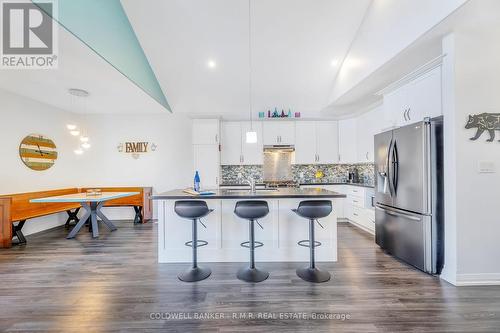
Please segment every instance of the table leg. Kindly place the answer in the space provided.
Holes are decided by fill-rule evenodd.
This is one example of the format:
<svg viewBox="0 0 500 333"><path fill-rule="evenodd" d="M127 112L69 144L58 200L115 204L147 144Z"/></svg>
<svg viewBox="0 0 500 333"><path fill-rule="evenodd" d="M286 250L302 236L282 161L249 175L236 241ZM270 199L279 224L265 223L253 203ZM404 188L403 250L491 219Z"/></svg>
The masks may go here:
<svg viewBox="0 0 500 333"><path fill-rule="evenodd" d="M91 209L90 213L92 230L92 236L93 238L97 238L99 236L97 220L97 216L96 213L98 204L94 202L91 202L90 205L90 209Z"/></svg>
<svg viewBox="0 0 500 333"><path fill-rule="evenodd" d="M117 230L116 226L103 214L101 210L103 203L103 202L96 206L96 215L100 217L102 222L107 226L110 231L114 231Z"/></svg>
<svg viewBox="0 0 500 333"><path fill-rule="evenodd" d="M79 231L88 219L90 218L89 227L91 227L92 234L93 238L97 238L99 236L98 227L98 222L97 217L98 215L105 226L111 231L117 230L117 229L106 216L102 213L101 209L104 203L105 202L96 203L98 202L91 202L89 206L89 204L84 202L80 205L85 209L85 213L79 221L67 236L67 239L74 238Z"/></svg>
<svg viewBox="0 0 500 333"><path fill-rule="evenodd" d="M86 210L84 214L77 224L75 226L70 232L66 238L69 239L74 238L79 231L85 223L90 216L90 208L86 203L82 203L82 207Z"/></svg>

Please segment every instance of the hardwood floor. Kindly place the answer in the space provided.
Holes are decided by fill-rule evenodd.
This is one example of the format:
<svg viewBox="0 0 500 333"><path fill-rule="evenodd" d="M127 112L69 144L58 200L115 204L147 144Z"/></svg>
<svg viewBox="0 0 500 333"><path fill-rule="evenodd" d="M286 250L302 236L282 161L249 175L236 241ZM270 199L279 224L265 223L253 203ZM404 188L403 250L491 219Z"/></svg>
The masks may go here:
<svg viewBox="0 0 500 333"><path fill-rule="evenodd" d="M319 265L334 274L329 282L317 285L304 282L295 275L296 263L258 263L260 267L271 272L270 279L258 284L243 283L234 277L241 263L219 264L206 264L214 271L209 279L196 283L182 283L175 277L186 265L156 263L156 224L134 225L130 222L116 222L119 231L110 233L101 228L101 239L92 240L89 233L82 232L73 240L64 239L67 231L61 228L27 238L29 245L0 250L0 331L13 332L159 332L269 332L496 332L500 331L500 287L455 287L411 268L384 254L374 243L372 236L346 224L339 224L339 259L337 263ZM344 321L338 318L310 319L313 313L344 316ZM309 319L279 318L287 313L305 313ZM196 315L214 315L224 313L223 319L195 319ZM191 316L191 319L171 319L175 315ZM276 320L256 317L261 316L277 316ZM164 319L152 320L151 316L160 316ZM247 318L250 312L255 318ZM257 251L266 251L265 246Z"/></svg>

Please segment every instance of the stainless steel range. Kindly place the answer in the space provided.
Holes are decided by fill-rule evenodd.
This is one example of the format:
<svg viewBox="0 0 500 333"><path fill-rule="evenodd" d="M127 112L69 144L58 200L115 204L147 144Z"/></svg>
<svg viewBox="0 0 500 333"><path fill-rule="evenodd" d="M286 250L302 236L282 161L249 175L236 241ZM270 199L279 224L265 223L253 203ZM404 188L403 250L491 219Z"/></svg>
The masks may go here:
<svg viewBox="0 0 500 333"><path fill-rule="evenodd" d="M402 127L375 136L375 196L376 218L376 243L388 253L408 263L425 272L433 274L440 274L443 266L444 256L443 233L444 224L443 175L443 159L442 116Z"/></svg>

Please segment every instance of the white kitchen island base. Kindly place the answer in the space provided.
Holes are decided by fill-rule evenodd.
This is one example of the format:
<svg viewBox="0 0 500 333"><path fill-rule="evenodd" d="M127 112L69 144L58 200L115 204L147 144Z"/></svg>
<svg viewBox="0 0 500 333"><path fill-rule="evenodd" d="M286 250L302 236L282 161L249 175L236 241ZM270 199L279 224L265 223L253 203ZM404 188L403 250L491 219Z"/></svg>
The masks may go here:
<svg viewBox="0 0 500 333"><path fill-rule="evenodd" d="M343 199L327 198L309 198L301 198L253 199L268 201L270 213L259 221L264 229L255 224L255 236L257 241L263 242L264 246L255 250L256 262L309 262L309 249L298 245L297 241L309 239L309 221L296 215L291 209L297 208L300 201L313 199L322 200L333 200L333 211L329 216L320 220L324 230L316 222L315 227L315 239L323 244L316 248L316 262L337 262L337 215L335 209L335 202ZM240 246L241 242L249 241L249 222L236 216L233 211L237 200L248 200L247 198L229 199L198 198L207 202L208 207L215 210L201 221L207 226L206 230L200 223L198 229L198 239L207 241L209 245L198 248L198 262L249 262L249 249ZM158 263L189 263L192 259L192 247L186 247L184 243L191 240L192 221L181 218L174 212L174 206L176 199L167 199L157 198L159 215L158 230Z"/></svg>

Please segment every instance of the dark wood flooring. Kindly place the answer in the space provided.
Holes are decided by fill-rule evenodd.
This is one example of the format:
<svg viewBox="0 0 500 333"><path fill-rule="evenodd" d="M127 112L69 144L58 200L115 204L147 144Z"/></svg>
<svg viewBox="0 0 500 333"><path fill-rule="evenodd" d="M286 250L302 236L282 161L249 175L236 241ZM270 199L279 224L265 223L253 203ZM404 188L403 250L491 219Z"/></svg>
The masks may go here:
<svg viewBox="0 0 500 333"><path fill-rule="evenodd" d="M88 232L82 232L73 240L65 240L66 231L62 228L28 237L28 245L0 251L0 331L15 332L234 332L500 332L500 287L455 287L411 268L386 255L374 244L373 237L351 226L344 224L339 225L339 262L320 265L333 273L333 279L326 283L317 285L304 282L295 275L296 263L260 263L261 267L270 271L271 275L267 281L257 284L244 283L235 278L235 272L242 265L238 263L207 264L214 270L210 279L196 283L181 283L175 275L186 266L178 264L156 264L156 224L134 225L130 222L117 222L118 230L112 234L103 229L99 240L93 240ZM326 314L333 318L311 319L312 314ZM194 317L200 315L213 317L202 320ZM150 319L151 315L164 318L159 320ZM188 318L174 320L175 315ZM295 317L281 318L290 313ZM307 319L298 318L304 312ZM221 312L224 318L215 318ZM257 251L267 251L265 246Z"/></svg>

